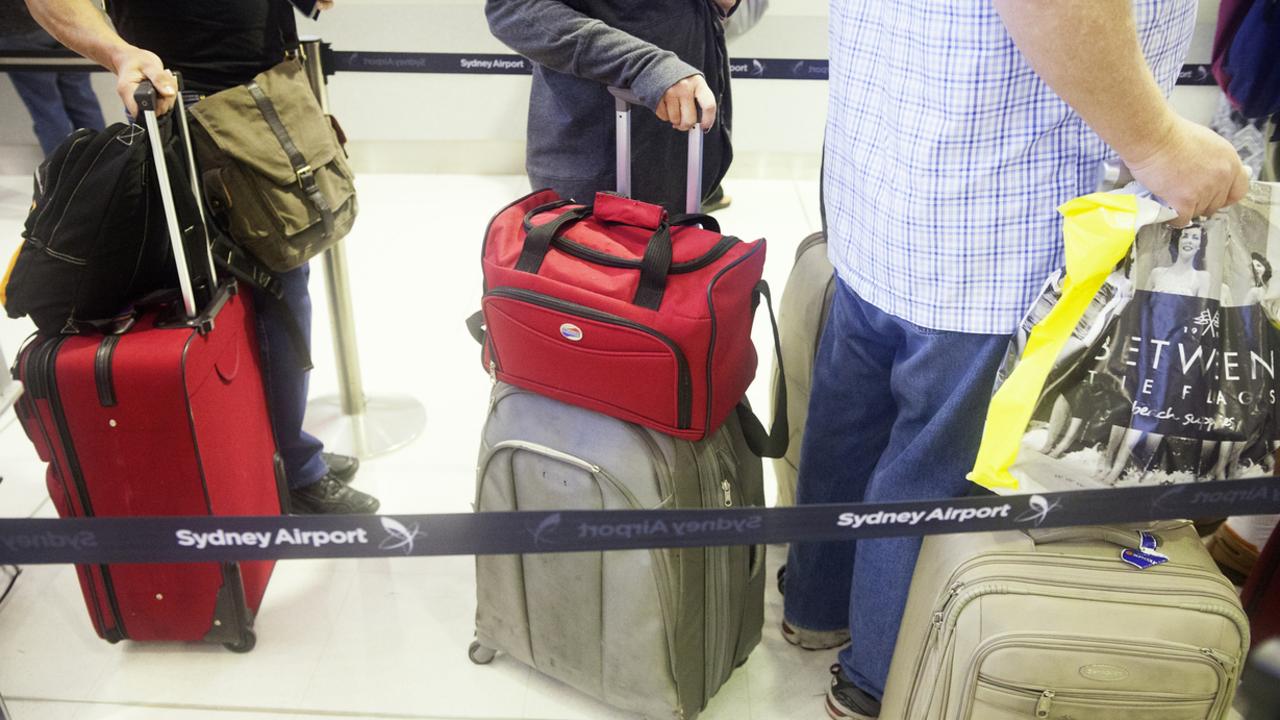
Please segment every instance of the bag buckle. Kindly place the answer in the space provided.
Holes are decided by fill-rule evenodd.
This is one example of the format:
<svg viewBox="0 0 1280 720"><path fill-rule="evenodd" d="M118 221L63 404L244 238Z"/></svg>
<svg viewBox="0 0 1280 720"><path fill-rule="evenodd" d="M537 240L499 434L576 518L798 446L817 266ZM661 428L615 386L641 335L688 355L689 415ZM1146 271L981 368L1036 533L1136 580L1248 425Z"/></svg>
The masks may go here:
<svg viewBox="0 0 1280 720"><path fill-rule="evenodd" d="M309 164L295 170L295 174L299 185L305 189L312 183L314 174L313 170Z"/></svg>

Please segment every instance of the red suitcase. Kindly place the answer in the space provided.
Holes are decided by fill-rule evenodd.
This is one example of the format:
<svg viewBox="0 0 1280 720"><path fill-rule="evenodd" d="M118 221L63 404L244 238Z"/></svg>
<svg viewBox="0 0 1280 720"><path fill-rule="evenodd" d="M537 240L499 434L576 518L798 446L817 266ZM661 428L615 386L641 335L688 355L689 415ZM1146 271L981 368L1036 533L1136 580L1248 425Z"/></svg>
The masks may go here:
<svg viewBox="0 0 1280 720"><path fill-rule="evenodd" d="M185 254L162 144L153 142L153 154L182 286L182 300L141 310L134 325L121 334L37 337L19 353L14 370L26 389L17 406L22 424L47 467L48 491L62 517L241 515L279 515L287 501L268 415L250 302L231 280L218 285L207 251ZM257 561L238 563L82 565L76 568L91 619L98 635L114 643L122 639L215 642L242 653L254 647L253 620L262 599L274 563ZM183 209L200 218L199 202L184 177L176 177ZM186 242L207 241L201 222L187 223ZM155 113L146 111L148 138L162 137ZM183 145L187 143L184 112L179 102L175 114ZM170 161L182 161L176 140L168 139Z"/></svg>
<svg viewBox="0 0 1280 720"><path fill-rule="evenodd" d="M1242 602L1249 616L1251 624L1251 634L1254 646L1258 646L1270 638L1280 636L1280 527L1273 532L1252 571L1242 593Z"/></svg>

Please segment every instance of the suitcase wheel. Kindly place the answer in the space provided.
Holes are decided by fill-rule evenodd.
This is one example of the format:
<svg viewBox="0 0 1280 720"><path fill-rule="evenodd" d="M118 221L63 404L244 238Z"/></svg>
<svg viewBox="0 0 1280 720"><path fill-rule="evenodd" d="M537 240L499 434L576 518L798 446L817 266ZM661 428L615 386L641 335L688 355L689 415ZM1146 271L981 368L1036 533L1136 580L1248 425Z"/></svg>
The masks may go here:
<svg viewBox="0 0 1280 720"><path fill-rule="evenodd" d="M496 651L490 648L485 647L477 641L471 643L468 652L469 659L475 664L480 665L486 665L492 662L496 655Z"/></svg>
<svg viewBox="0 0 1280 720"><path fill-rule="evenodd" d="M224 643L224 647L230 651L236 653L247 653L254 649L256 645L256 635L252 630L247 630L241 641L233 643Z"/></svg>

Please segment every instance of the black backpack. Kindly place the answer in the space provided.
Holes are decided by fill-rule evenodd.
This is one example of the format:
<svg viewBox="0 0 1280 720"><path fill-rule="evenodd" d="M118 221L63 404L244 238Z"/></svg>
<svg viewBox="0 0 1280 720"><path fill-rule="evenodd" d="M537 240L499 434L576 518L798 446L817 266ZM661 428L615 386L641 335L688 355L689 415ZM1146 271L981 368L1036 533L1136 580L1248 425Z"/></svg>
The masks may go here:
<svg viewBox="0 0 1280 720"><path fill-rule="evenodd" d="M130 311L130 303L171 284L174 273L165 221L145 128L133 124L117 123L102 131L80 129L68 137L36 171L33 204L22 234L24 240L0 289L0 299L9 317L31 316L40 332L47 334L73 334L97 328Z"/></svg>

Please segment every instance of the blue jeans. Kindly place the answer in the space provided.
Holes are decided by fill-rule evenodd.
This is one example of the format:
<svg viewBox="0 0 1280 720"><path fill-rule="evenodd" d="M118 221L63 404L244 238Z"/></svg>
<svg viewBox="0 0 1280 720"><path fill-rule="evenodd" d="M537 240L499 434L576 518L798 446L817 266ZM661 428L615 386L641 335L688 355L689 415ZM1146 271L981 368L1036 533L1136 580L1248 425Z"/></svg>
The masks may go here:
<svg viewBox="0 0 1280 720"><path fill-rule="evenodd" d="M802 449L797 492L799 504L909 501L957 497L968 492L967 474L973 467L996 372L1010 337L927 330L882 312L840 282L815 362L812 392ZM882 696L920 544L919 538L888 538L839 543L794 543L788 557L784 614L787 624L813 630L850 629L853 643L838 656L847 677L876 699Z"/></svg>
<svg viewBox="0 0 1280 720"><path fill-rule="evenodd" d="M98 99L92 89L89 72L39 72L16 71L8 73L15 88L33 120L33 128L44 154L49 156L69 134L79 128L104 129L104 120ZM0 50L43 50L60 49L61 45L44 31L38 31L20 35L0 38Z"/></svg>
<svg viewBox="0 0 1280 720"><path fill-rule="evenodd" d="M308 288L309 264L279 275L285 306L265 293L254 289L255 316L269 410L274 431L290 488L299 488L316 483L328 470L320 454L323 449L321 441L302 430L309 385L309 372L304 371L287 328L285 314L291 312L295 317L308 348L310 344L312 307Z"/></svg>

